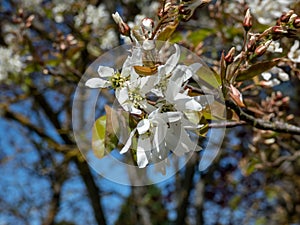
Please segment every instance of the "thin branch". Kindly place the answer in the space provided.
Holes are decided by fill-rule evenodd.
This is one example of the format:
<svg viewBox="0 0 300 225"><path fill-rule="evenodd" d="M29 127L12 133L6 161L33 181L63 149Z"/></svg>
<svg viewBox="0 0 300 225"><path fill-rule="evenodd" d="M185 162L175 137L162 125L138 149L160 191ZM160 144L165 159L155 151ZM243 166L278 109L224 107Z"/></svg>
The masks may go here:
<svg viewBox="0 0 300 225"><path fill-rule="evenodd" d="M207 126L210 128L231 128L244 125L246 125L248 124L244 121L223 121L225 122L215 123L211 123Z"/></svg>
<svg viewBox="0 0 300 225"><path fill-rule="evenodd" d="M296 135L300 135L300 127L286 123L278 121L273 122L253 117L253 116L248 114L241 108L232 102L230 101L226 101L226 105L228 106L236 112L240 119L246 122L250 125L259 129L266 130L270 130L281 133L287 133Z"/></svg>

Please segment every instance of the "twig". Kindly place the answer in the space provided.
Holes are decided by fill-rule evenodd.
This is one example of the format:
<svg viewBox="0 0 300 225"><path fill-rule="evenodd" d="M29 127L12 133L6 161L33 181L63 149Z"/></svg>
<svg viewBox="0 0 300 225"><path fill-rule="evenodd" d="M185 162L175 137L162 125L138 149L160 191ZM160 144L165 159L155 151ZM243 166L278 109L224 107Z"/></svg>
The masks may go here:
<svg viewBox="0 0 300 225"><path fill-rule="evenodd" d="M224 121L226 122L216 123L212 123L207 126L210 128L232 128L238 126L246 125L248 124L244 121Z"/></svg>
<svg viewBox="0 0 300 225"><path fill-rule="evenodd" d="M259 129L266 130L270 130L281 133L287 133L291 134L300 135L300 127L286 123L278 121L273 122L264 120L262 119L256 118L248 114L241 108L232 102L230 101L226 101L226 105L228 106L236 112L240 119L246 122L250 125Z"/></svg>

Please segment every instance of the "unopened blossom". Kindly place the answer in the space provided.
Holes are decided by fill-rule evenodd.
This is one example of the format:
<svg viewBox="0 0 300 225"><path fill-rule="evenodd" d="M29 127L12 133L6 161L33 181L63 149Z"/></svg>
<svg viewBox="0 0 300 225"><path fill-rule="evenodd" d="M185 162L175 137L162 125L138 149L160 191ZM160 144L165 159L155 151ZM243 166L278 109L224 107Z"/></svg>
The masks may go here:
<svg viewBox="0 0 300 225"><path fill-rule="evenodd" d="M288 52L288 57L292 62L296 63L300 63L300 47L299 49L300 44L299 40L295 40L294 44L293 45L290 49L289 54Z"/></svg>

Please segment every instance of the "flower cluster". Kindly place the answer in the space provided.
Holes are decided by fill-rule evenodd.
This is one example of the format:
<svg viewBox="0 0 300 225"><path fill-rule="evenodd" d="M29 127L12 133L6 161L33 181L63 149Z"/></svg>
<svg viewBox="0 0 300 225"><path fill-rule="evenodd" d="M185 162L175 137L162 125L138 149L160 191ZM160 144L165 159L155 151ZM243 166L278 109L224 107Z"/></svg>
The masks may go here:
<svg viewBox="0 0 300 225"><path fill-rule="evenodd" d="M22 61L21 60L20 56L13 53L12 49L8 48L4 48L0 47L0 81L6 79L9 73L17 73L21 72L21 71L24 66Z"/></svg>
<svg viewBox="0 0 300 225"><path fill-rule="evenodd" d="M164 161L164 165L156 168L163 173L168 162L168 156L170 151L179 156L191 151L201 149L193 138L192 133L197 131L202 125L191 122L188 115L196 114L205 108L205 105L213 102L213 96L189 96L190 89L187 86L188 82L196 73L203 64L197 63L187 65L179 64L181 53L179 45L168 45L166 48L154 41L147 42L147 38L142 42L136 42L130 51L130 55L126 58L120 71L110 67L99 65L98 72L99 77L87 80L86 85L91 88L106 88L110 87L114 89L116 98L123 109L135 118L137 127L133 127L128 139L121 150L121 155L134 148L135 150L137 165L142 168L149 164ZM150 21L144 19L142 28L146 36L153 26ZM126 25L118 16L114 16L115 21L120 24L124 32L127 28ZM137 144L133 144L136 137L137 139Z"/></svg>

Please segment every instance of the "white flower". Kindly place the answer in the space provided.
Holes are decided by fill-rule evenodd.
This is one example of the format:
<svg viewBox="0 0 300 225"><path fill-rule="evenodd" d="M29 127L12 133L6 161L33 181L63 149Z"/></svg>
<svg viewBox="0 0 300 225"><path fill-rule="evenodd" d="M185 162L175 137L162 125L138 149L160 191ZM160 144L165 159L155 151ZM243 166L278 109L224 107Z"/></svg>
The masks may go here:
<svg viewBox="0 0 300 225"><path fill-rule="evenodd" d="M126 153L129 149L132 144L132 139L136 133L138 133L137 154L137 163L140 168L144 167L149 163L156 163L165 160L165 164L169 161L167 159L169 151L173 151L176 155L180 156L188 152L201 149L196 143L191 140L189 135L185 129L185 127L190 128L197 128L200 126L193 125L184 118L182 113L178 112L167 112L161 113L159 108L149 114L148 118L142 120L138 123L136 128L132 130L126 143L120 152L122 154ZM157 169L161 171L161 172L165 171L164 166L160 165Z"/></svg>
<svg viewBox="0 0 300 225"><path fill-rule="evenodd" d="M300 63L300 51L299 47L300 43L299 40L295 40L294 44L290 49L289 53L288 54L288 58L295 63Z"/></svg>
<svg viewBox="0 0 300 225"><path fill-rule="evenodd" d="M188 96L188 95L187 91L183 92L182 91L182 87L183 83L187 81L188 79L192 77L193 73L196 72L191 69L193 67L189 67L182 65L178 65L174 71L168 83L167 88L165 94L165 98L168 103L173 105L176 110L181 111L185 111L189 110L200 111L204 108L202 106L195 98ZM200 67L200 63L199 65L198 69ZM196 66L196 64L193 65Z"/></svg>
<svg viewBox="0 0 300 225"><path fill-rule="evenodd" d="M120 74L119 72L114 70L113 68L105 66L99 66L98 69L98 76L99 74L100 78L92 78L86 81L85 85L91 88L104 88L112 86L113 88L118 89L116 88L121 88L124 84L127 78L130 74L127 68L123 66L122 72Z"/></svg>
<svg viewBox="0 0 300 225"><path fill-rule="evenodd" d="M136 77L135 81L133 78L135 73L134 69L132 69L131 74L132 74L131 80L125 83L125 85L116 92L116 97L118 101L125 111L135 114L140 114L142 113L141 109L142 109L149 113L153 111L154 107L147 103L146 94L153 88L154 84L154 82L156 79L154 76L140 77L134 76Z"/></svg>
<svg viewBox="0 0 300 225"><path fill-rule="evenodd" d="M141 53L140 48L134 48L133 47L131 56L128 56L124 63L123 64L121 73L117 71L110 67L104 66L99 66L97 71L100 78L92 78L88 80L87 81L85 85L91 88L104 88L112 86L113 88L118 90L119 89L123 87L124 87L126 81L129 80L130 75L132 71L132 65L137 65L142 62L141 61Z"/></svg>
<svg viewBox="0 0 300 225"><path fill-rule="evenodd" d="M84 12L80 12L77 16L74 17L75 26L78 27L82 26L84 23L91 24L93 30L98 33L101 32L103 32L103 28L104 28L107 23L108 25L109 19L109 12L108 12L103 4L101 4L97 7L93 5L89 4L86 8Z"/></svg>
<svg viewBox="0 0 300 225"><path fill-rule="evenodd" d="M294 0L247 0L247 2L253 14L261 24L271 25L275 23L277 18L279 18L283 12L287 12L290 10L289 7L293 2L294 4Z"/></svg>
<svg viewBox="0 0 300 225"><path fill-rule="evenodd" d="M267 51L274 53L282 53L283 51L284 50L280 47L280 43L277 41L272 41L269 45Z"/></svg>
<svg viewBox="0 0 300 225"><path fill-rule="evenodd" d="M19 55L14 54L12 50L9 48L4 48L0 47L0 81L6 79L9 73L19 73L23 69L24 65Z"/></svg>
<svg viewBox="0 0 300 225"><path fill-rule="evenodd" d="M281 81L288 81L289 79L289 75L282 70L283 69L276 67L274 67L268 71L262 73L261 75L264 80L259 83L262 85L268 87L273 87L278 85L281 84ZM273 78L273 76L278 76L278 78Z"/></svg>
<svg viewBox="0 0 300 225"><path fill-rule="evenodd" d="M105 33L101 38L101 43L100 47L103 49L110 49L118 45L119 42L118 37L114 29L108 29Z"/></svg>

